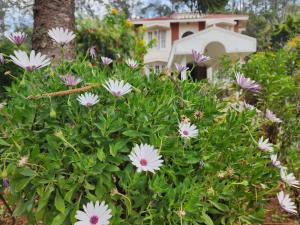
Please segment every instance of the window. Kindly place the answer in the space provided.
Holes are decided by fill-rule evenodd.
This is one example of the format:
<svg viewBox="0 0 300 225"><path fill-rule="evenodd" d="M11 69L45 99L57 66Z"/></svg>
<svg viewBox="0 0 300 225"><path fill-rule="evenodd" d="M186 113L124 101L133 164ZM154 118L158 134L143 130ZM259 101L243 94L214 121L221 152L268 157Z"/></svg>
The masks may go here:
<svg viewBox="0 0 300 225"><path fill-rule="evenodd" d="M166 48L166 31L155 30L153 31L149 31L148 34L148 42L152 41L155 37L156 41L154 45L153 48L161 49L162 48Z"/></svg>
<svg viewBox="0 0 300 225"><path fill-rule="evenodd" d="M150 42L152 40L153 36L152 37L152 32L148 32L148 42Z"/></svg>
<svg viewBox="0 0 300 225"><path fill-rule="evenodd" d="M156 64L152 66L152 70L153 68L154 73L159 74L163 72L165 68L165 65L160 64Z"/></svg>
<svg viewBox="0 0 300 225"><path fill-rule="evenodd" d="M166 48L166 31L160 31L160 47L162 48Z"/></svg>
<svg viewBox="0 0 300 225"><path fill-rule="evenodd" d="M193 32L189 31L185 32L182 36L182 38L186 37L193 34Z"/></svg>

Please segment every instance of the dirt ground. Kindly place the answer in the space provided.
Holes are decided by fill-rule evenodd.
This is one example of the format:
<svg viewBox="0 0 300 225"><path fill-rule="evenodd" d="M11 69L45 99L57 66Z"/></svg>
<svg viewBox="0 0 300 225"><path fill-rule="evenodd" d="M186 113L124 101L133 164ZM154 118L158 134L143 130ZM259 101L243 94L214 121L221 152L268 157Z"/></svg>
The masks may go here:
<svg viewBox="0 0 300 225"><path fill-rule="evenodd" d="M300 225L300 218L296 218L295 216L290 216L282 211L278 203L276 198L273 199L271 199L269 205L268 203L267 210L268 212L265 221L265 223L261 225ZM12 220L7 210L1 201L0 202L0 225L13 225ZM26 224L26 218L24 217L19 217L15 220L17 221L15 225L22 225Z"/></svg>

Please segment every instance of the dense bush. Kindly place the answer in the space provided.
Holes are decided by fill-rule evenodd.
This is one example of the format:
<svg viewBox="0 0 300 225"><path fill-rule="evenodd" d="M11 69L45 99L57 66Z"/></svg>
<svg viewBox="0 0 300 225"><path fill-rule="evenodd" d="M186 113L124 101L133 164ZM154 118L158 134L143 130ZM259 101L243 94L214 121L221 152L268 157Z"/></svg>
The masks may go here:
<svg viewBox="0 0 300 225"><path fill-rule="evenodd" d="M267 197L277 192L279 173L271 164L268 153L257 150L257 141L261 135L260 122L264 120L255 110L228 110L228 103L215 97L219 90L203 82L196 83L189 81L172 81L169 76L156 77L152 75L145 77L137 70L132 70L124 63L115 63L113 69L94 67L88 62L78 60L72 63L61 65L55 69L41 70L37 72L20 74L18 79L7 90L7 105L1 109L1 173L3 179L8 179L10 186L8 191L9 203L18 205L13 215L27 214L30 224L42 221L46 224L70 224L75 222L75 212L89 201L104 200L112 210L111 224L249 224L262 223L264 216L263 206ZM138 172L127 157L135 144L147 143L158 149L164 161L160 170L155 173ZM68 73L76 74L83 79L82 86L94 85L90 92L99 95L100 100L96 105L89 107L82 106L76 99L79 93L56 96L42 95L47 93L67 90L59 76ZM124 80L134 86L134 91L120 98L113 97L101 84L109 78ZM197 138L188 140L180 137L178 133L178 123L188 118L198 127L199 133Z"/></svg>

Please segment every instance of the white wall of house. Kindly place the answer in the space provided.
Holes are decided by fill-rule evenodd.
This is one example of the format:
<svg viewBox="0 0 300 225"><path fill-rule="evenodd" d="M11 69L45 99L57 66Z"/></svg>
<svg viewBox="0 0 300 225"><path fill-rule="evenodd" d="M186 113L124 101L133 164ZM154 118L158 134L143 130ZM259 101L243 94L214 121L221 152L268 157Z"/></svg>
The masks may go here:
<svg viewBox="0 0 300 225"><path fill-rule="evenodd" d="M147 63L145 64L157 61L161 61L166 63L168 61L169 55L170 52L172 47L171 38L171 30L169 29L162 28L158 26L156 27L148 28L144 35L144 39L148 44L151 40L150 39L152 34L152 38L156 38L157 39L156 44L156 46L154 46L150 49L148 51L144 58L144 62ZM155 35L159 33L158 32L163 33L161 32L165 32L165 43L162 47L162 40L160 35ZM148 33L152 33L151 35Z"/></svg>
<svg viewBox="0 0 300 225"><path fill-rule="evenodd" d="M223 15L191 16L188 14L177 18L176 16L168 18L141 19L134 22L135 24L142 25L147 29L144 36L144 40L148 43L152 37L157 39L157 43L153 48L149 49L147 54L144 57L144 63L147 65L145 70L146 74L151 70L158 72L168 67L174 69L174 62L185 64L192 62L192 57L191 53L193 49L203 54L206 54L213 59L202 66L207 68L207 75L208 79L212 79L213 73L218 69L217 58L223 55L227 55L242 60L246 56L256 51L256 40L248 36L240 34L243 29L245 28L248 17L241 15ZM172 43L171 23L179 23L178 35L179 39ZM206 21L206 26L205 30L199 31L199 22L203 22ZM184 38L181 36L187 32L193 32L194 34ZM162 42L160 32L163 33L164 40ZM239 30L235 29L238 20Z"/></svg>
<svg viewBox="0 0 300 225"><path fill-rule="evenodd" d="M198 32L199 30L198 26L198 22L192 22L188 23L180 23L179 26L179 40L185 32L190 31L194 33Z"/></svg>

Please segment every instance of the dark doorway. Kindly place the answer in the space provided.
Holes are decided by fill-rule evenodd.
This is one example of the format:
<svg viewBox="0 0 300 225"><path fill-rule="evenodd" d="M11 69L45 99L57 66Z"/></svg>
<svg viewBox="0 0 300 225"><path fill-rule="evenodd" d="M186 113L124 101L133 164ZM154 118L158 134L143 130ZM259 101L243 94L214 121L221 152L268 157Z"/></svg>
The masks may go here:
<svg viewBox="0 0 300 225"><path fill-rule="evenodd" d="M195 81L202 80L207 78L207 68L205 67L201 67L196 65L192 71L191 72L191 76L194 82ZM193 64L190 63L186 65L190 68L189 69L190 71L193 67Z"/></svg>

